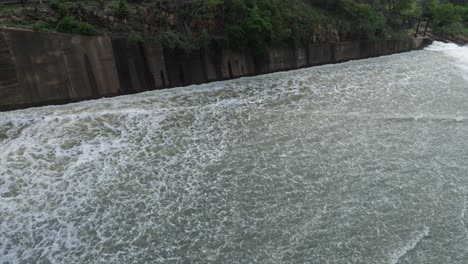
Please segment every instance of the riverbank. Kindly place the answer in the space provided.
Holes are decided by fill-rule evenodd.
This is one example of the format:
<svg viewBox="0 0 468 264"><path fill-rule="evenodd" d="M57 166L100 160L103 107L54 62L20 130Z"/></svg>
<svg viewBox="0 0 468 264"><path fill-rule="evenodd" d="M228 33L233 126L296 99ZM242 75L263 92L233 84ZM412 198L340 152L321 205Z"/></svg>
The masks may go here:
<svg viewBox="0 0 468 264"><path fill-rule="evenodd" d="M54 33L44 33L21 30L2 29L0 33L0 63L2 67L0 74L0 110L8 110L53 104L63 104L78 101L136 93L145 91L197 84L302 68L313 66L373 57L420 49L429 44L431 40L424 38L409 38L374 42L366 41L323 43L317 42L302 46L284 46L271 49L262 56L247 52L240 52L227 49L203 49L187 52L183 50L166 48L152 44L137 43L132 44L123 39L113 39L101 36L94 37Z"/></svg>

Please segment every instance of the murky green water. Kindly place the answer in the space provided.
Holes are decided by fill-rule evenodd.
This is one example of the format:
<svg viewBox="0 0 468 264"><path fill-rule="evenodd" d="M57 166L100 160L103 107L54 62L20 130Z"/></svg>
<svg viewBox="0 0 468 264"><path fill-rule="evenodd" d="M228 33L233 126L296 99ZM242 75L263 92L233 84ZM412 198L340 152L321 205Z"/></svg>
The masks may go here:
<svg viewBox="0 0 468 264"><path fill-rule="evenodd" d="M468 263L468 74L468 49L437 43L428 50L218 83L66 105L0 113L0 260L7 263Z"/></svg>

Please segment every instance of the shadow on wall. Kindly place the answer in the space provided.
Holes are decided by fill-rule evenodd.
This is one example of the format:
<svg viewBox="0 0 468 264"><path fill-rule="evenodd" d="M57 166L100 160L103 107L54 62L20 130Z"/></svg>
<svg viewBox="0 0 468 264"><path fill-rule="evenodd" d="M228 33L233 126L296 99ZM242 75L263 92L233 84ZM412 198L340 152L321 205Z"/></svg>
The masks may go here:
<svg viewBox="0 0 468 264"><path fill-rule="evenodd" d="M295 69L311 66L379 56L422 48L431 42L427 39L413 38L375 42L310 43L297 47L289 46L272 48L263 56L254 56L250 54L221 49L206 49L187 52L177 49L163 48L153 44L130 44L124 39L112 39L105 37L92 37L53 33L42 33L18 30L0 30L0 110L16 109L51 104L58 104L166 88L196 84Z"/></svg>

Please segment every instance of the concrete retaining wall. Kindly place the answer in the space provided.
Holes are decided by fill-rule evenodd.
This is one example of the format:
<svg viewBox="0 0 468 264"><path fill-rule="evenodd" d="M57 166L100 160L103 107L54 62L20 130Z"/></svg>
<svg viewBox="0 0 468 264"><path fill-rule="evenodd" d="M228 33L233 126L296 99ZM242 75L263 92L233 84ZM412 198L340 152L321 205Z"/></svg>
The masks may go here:
<svg viewBox="0 0 468 264"><path fill-rule="evenodd" d="M41 33L10 30L12 31L1 31L0 36L2 57L0 64L5 65L6 71L2 70L0 84L0 94L7 93L7 97L1 96L0 101L0 109L24 108L30 106L58 103L63 103L105 96L114 96L119 94L120 86L110 39L103 37L87 37L63 34ZM16 82L12 73L14 68L16 75Z"/></svg>
<svg viewBox="0 0 468 264"><path fill-rule="evenodd" d="M90 37L64 34L35 32L5 29L0 31L0 110L16 109L42 105L65 103L101 97L135 93L143 91L223 80L330 63L334 63L419 49L429 44L429 40L421 38L372 42L311 43L305 46L289 46L272 48L263 56L255 56L251 54L226 50L201 50L188 53L182 50L162 48L154 44L130 44L125 40L112 40L106 37Z"/></svg>
<svg viewBox="0 0 468 264"><path fill-rule="evenodd" d="M16 105L21 105L24 101L22 92L17 78L16 71L16 65L13 59L10 48L4 35L0 33L0 105L7 107L13 107Z"/></svg>
<svg viewBox="0 0 468 264"><path fill-rule="evenodd" d="M309 56L308 59L308 64L312 66L315 65L320 65L334 62L335 47L334 44L330 43L312 43L307 46Z"/></svg>

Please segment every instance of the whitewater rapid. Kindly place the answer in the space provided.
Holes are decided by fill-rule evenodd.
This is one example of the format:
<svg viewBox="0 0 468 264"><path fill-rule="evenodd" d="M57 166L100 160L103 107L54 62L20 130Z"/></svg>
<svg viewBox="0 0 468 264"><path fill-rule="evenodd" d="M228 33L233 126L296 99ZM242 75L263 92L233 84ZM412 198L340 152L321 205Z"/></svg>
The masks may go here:
<svg viewBox="0 0 468 264"><path fill-rule="evenodd" d="M424 50L350 62L208 84L77 103L0 113L0 262L13 263L426 263L468 263L468 217L466 213L468 198L468 48L437 42Z"/></svg>

